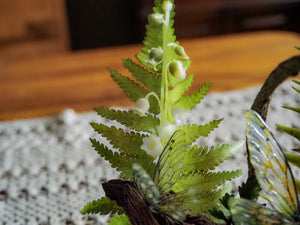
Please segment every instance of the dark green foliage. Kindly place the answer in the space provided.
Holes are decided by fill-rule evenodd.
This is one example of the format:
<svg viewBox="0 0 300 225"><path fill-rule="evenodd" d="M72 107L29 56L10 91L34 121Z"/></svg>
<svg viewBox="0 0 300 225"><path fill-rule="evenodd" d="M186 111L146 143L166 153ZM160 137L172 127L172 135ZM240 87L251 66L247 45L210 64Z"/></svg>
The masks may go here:
<svg viewBox="0 0 300 225"><path fill-rule="evenodd" d="M116 214L114 213L120 214L124 213L124 211L122 207L118 206L116 202L111 200L107 197L102 197L101 199L95 200L86 204L82 210L81 209L81 214L96 214L105 215L111 213Z"/></svg>
<svg viewBox="0 0 300 225"><path fill-rule="evenodd" d="M160 121L159 119L149 114L147 116L143 116L143 117L136 114L131 111L122 111L118 110L110 109L106 107L98 107L100 108L95 108L95 110L98 114L107 119L114 120L115 120L124 125L132 129L132 130L150 132L148 133L158 134L157 129L158 124L159 126Z"/></svg>

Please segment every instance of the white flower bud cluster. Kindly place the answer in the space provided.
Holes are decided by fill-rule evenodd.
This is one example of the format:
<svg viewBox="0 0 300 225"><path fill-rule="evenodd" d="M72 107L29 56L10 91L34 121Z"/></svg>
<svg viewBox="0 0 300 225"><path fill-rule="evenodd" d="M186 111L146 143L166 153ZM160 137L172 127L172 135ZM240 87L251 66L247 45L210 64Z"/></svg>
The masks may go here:
<svg viewBox="0 0 300 225"><path fill-rule="evenodd" d="M152 135L143 138L143 143L141 147L147 154L151 156L156 157L160 155L163 149L163 147L160 141L160 137L157 136L153 134L150 134Z"/></svg>
<svg viewBox="0 0 300 225"><path fill-rule="evenodd" d="M163 149L161 142L162 139L167 140L170 138L175 131L176 130L176 126L174 124L170 124L168 121L164 121L158 128L159 136L152 134L150 136L143 138L143 144L140 148L147 152L147 154L152 155L150 156L156 157L160 155Z"/></svg>
<svg viewBox="0 0 300 225"><path fill-rule="evenodd" d="M157 23L160 24L165 23L164 16L164 14L157 13L153 13L152 15L151 13L151 19Z"/></svg>

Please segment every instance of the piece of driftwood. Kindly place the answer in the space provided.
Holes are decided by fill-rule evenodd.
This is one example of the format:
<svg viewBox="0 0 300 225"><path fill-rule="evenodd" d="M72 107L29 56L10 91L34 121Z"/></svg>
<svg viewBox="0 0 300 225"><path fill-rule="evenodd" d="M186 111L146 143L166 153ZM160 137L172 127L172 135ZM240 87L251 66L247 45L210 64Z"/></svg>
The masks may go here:
<svg viewBox="0 0 300 225"><path fill-rule="evenodd" d="M268 107L270 102L271 96L276 88L286 79L289 77L293 76L297 76L300 71L300 55L298 55L290 58L282 62L273 70L264 83L262 87L256 97L251 107L254 110L260 114L265 121L267 116L268 111Z"/></svg>
<svg viewBox="0 0 300 225"><path fill-rule="evenodd" d="M123 207L126 214L130 220L133 225L217 225L209 218L203 214L196 216L188 216L185 221L180 221L174 220L168 216L162 213L152 211L145 201L140 193L136 188L132 182L115 179L116 180L111 180L102 184L104 190L107 197L111 199L116 201L119 206Z"/></svg>

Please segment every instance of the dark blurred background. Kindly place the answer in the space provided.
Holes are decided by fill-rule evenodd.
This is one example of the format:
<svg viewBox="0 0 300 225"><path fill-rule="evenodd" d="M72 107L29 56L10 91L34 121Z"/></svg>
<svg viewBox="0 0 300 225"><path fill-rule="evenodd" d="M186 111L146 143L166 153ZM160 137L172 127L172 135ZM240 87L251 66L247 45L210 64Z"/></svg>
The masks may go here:
<svg viewBox="0 0 300 225"><path fill-rule="evenodd" d="M5 0L0 2L0 56L7 56L16 54L21 56L28 55L37 55L50 53L128 44L142 42L145 32L145 25L147 21L147 16L152 10L154 0L25 0ZM178 39L219 35L260 30L286 30L300 33L300 0L175 0L176 7L175 26L175 33Z"/></svg>

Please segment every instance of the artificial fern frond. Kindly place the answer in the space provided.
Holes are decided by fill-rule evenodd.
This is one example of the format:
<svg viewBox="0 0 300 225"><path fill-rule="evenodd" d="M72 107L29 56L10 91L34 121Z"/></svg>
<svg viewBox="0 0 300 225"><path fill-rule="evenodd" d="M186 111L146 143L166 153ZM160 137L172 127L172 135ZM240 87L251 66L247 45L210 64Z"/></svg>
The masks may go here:
<svg viewBox="0 0 300 225"><path fill-rule="evenodd" d="M275 124L276 126L288 134L294 137L298 140L300 141L300 129L293 127L289 127L277 124ZM300 107L283 106L283 107L293 111L297 113L300 113ZM293 79L292 81L296 84L300 85L300 81ZM300 93L300 89L297 88L292 86L292 87L296 92Z"/></svg>
<svg viewBox="0 0 300 225"><path fill-rule="evenodd" d="M134 102L140 98L141 98L147 95L148 91L143 87L139 84L127 77L122 75L115 70L109 69L111 76L116 83L120 86L130 99Z"/></svg>
<svg viewBox="0 0 300 225"><path fill-rule="evenodd" d="M300 89L296 88L297 87L292 87L296 92L300 93Z"/></svg>
<svg viewBox="0 0 300 225"><path fill-rule="evenodd" d="M179 100L190 87L192 84L194 75L192 74L185 79L177 83L172 90L169 91L169 104L172 105Z"/></svg>
<svg viewBox="0 0 300 225"><path fill-rule="evenodd" d="M183 171L186 173L197 171L197 170L206 171L215 169L215 167L219 165L231 157L239 151L244 145L244 141L240 141L232 145L220 145L214 146L209 148L208 146L200 146L202 147L195 146L186 149L186 153L184 159Z"/></svg>
<svg viewBox="0 0 300 225"><path fill-rule="evenodd" d="M157 71L161 72L162 68L162 64L160 62L157 66L146 62L147 61L152 50L161 46L163 51L164 56L171 57L168 59L164 58L164 62L169 62L170 58L176 57L176 55L169 51L171 48L167 49L167 43L173 43L178 44L174 35L174 30L172 27L174 22L173 18L175 14L173 9L169 10L170 9L166 10L166 6L163 0L155 0L155 6L153 9L153 14L149 15L148 19L149 23L146 26L146 35L143 44L146 46L141 49L143 53L136 55L136 58L144 65L152 71ZM174 8L174 2L175 1L171 0L170 3L172 3L172 8ZM173 50L174 53L176 52Z"/></svg>
<svg viewBox="0 0 300 225"><path fill-rule="evenodd" d="M300 141L300 129L290 127L284 126L277 124L276 125L276 126L284 131L288 134L294 137Z"/></svg>
<svg viewBox="0 0 300 225"><path fill-rule="evenodd" d="M149 92L143 87L139 84L127 77L122 75L116 71L114 70L109 69L111 76L115 82L119 85L119 87L123 89L123 90L131 100L131 101L135 102L139 99L145 97ZM149 111L155 114L158 114L159 112L159 106L156 99L154 97L150 97L149 102L150 100L150 107Z"/></svg>
<svg viewBox="0 0 300 225"><path fill-rule="evenodd" d="M114 120L115 120L124 125L134 130L139 131L143 131L155 134L157 134L157 127L161 121L157 118L152 116L153 115L148 114L145 116L141 116L132 112L133 111L125 111L110 109L106 107L98 107L100 108L95 108L95 110L98 114L107 119Z"/></svg>
<svg viewBox="0 0 300 225"><path fill-rule="evenodd" d="M146 152L135 150L137 149L141 146L143 142L142 139L146 136L138 133L131 132L129 133L124 132L124 130L120 128L118 130L117 128L113 126L109 127L103 124L91 123L90 123L94 130L100 134L104 137L106 137L113 146L115 148L120 150L120 152L123 152L127 154L129 153L134 154L132 153L139 154L143 154Z"/></svg>
<svg viewBox="0 0 300 225"><path fill-rule="evenodd" d="M87 203L81 211L81 214L92 214L90 213L103 215L112 214L123 214L124 212L123 208L117 205L116 201L114 201L107 197L102 197L101 199L95 200L91 202Z"/></svg>
<svg viewBox="0 0 300 225"><path fill-rule="evenodd" d="M112 144L114 148L119 149L120 155L126 157L130 162L128 165L131 171L133 163L138 163L150 174L152 174L153 164L154 157L149 155L139 147L143 144L142 138L146 136L141 134L132 132L128 133L124 132L124 130L115 128L114 126L110 127L102 124L92 123L91 124L95 131L102 135L102 136L107 138L110 144Z"/></svg>
<svg viewBox="0 0 300 225"><path fill-rule="evenodd" d="M177 101L174 105L175 106L180 106L185 109L191 109L195 107L195 105L200 103L203 98L207 93L208 92L211 85L211 82L207 83L205 83L194 93L189 94L191 95L185 96L184 96Z"/></svg>
<svg viewBox="0 0 300 225"><path fill-rule="evenodd" d="M216 191L212 191L212 190L206 192L202 192L198 199L198 204L193 204L192 211L191 215L196 215L202 212L203 213L208 213L210 209L221 206L220 205L220 199L223 198L224 195L231 191L232 187L231 183L228 184L228 185L223 188Z"/></svg>
<svg viewBox="0 0 300 225"><path fill-rule="evenodd" d="M233 171L211 172L198 171L200 172L185 174L181 176L180 177L176 183L175 188L174 186L175 191L181 191L190 188L194 188L198 191L200 192L204 192L208 190L212 190L216 188L218 186L241 175L243 171L239 170L238 170Z"/></svg>
<svg viewBox="0 0 300 225"><path fill-rule="evenodd" d="M121 172L121 176L125 179L132 180L132 168L133 164L138 163L146 170L148 174L153 175L154 171L154 166L153 159L151 156L143 154L139 155L135 155L128 153L129 154L114 152L104 145L99 143L100 142L95 139L90 139L92 146L98 154L111 164L111 168L116 168L117 171ZM144 152L141 149L140 152Z"/></svg>
<svg viewBox="0 0 300 225"><path fill-rule="evenodd" d="M135 63L129 58L125 59L121 59L123 60L124 67L127 68L132 75L132 76L136 78L136 80L140 82L150 91L155 92L158 96L160 93L161 79L161 75L151 72L140 65L136 63Z"/></svg>
<svg viewBox="0 0 300 225"><path fill-rule="evenodd" d="M286 106L281 106L284 108L291 110L295 112L300 113L300 107L296 107Z"/></svg>
<svg viewBox="0 0 300 225"><path fill-rule="evenodd" d="M286 156L289 162L294 165L298 167L299 169L300 167L300 156L298 155L293 154L289 153L285 153Z"/></svg>
<svg viewBox="0 0 300 225"><path fill-rule="evenodd" d="M203 137L207 137L209 133L213 130L218 127L219 123L224 119L220 119L218 120L214 120L209 122L208 124L202 125L191 124L179 126L178 129L184 131L186 135L186 143L189 145L193 142L199 137L201 136Z"/></svg>
<svg viewBox="0 0 300 225"><path fill-rule="evenodd" d="M117 171L121 172L121 176L125 179L133 180L132 179L132 166L133 164L130 158L126 157L126 155L118 153L119 152L114 152L104 145L99 143L100 142L95 139L90 139L92 146L97 153L103 158L110 163L110 164L112 168L116 168Z"/></svg>
<svg viewBox="0 0 300 225"><path fill-rule="evenodd" d="M111 220L109 224L110 225L131 225L131 224L128 217L124 214L120 215L115 215Z"/></svg>

